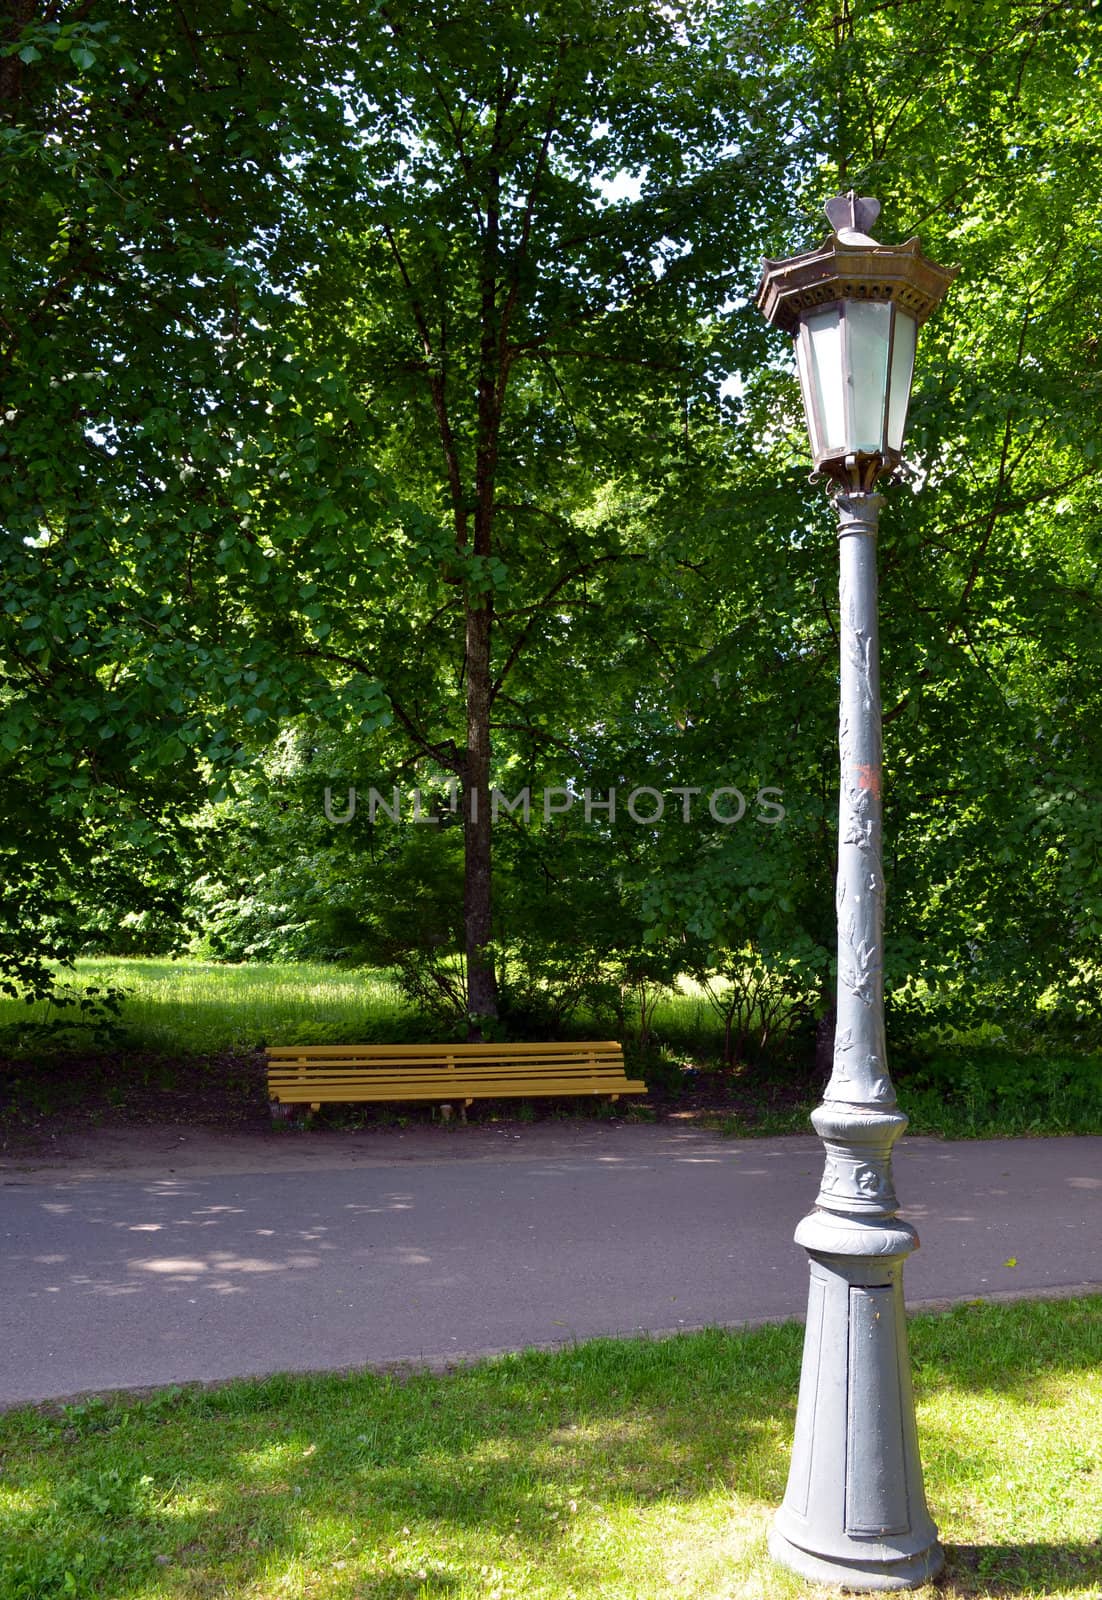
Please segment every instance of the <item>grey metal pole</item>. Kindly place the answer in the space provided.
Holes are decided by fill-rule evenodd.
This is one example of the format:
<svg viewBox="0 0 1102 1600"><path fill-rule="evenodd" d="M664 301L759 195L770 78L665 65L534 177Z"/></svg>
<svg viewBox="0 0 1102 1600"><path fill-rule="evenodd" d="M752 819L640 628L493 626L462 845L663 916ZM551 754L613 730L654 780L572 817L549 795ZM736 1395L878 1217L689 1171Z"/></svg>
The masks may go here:
<svg viewBox="0 0 1102 1600"><path fill-rule="evenodd" d="M876 544L881 497L873 492L838 494L839 519L841 655L839 739L841 776L837 883L838 955L837 1028L832 1076L812 1122L825 1147L825 1167L815 1208L799 1225L794 1236L810 1256L810 1291L795 1435L785 1499L770 1533L770 1552L778 1562L813 1580L862 1591L915 1588L940 1572L944 1557L925 1500L916 1429L902 1291L902 1262L919 1244L914 1228L898 1219L890 1150L906 1126L887 1069L883 1001L883 880L881 858L881 711L879 687Z"/></svg>

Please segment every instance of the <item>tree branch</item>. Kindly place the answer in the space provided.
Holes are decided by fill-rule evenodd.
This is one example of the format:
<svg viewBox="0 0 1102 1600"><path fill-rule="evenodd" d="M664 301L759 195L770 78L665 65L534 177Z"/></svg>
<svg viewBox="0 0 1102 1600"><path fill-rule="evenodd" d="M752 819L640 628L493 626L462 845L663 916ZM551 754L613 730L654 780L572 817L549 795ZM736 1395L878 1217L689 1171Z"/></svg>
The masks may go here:
<svg viewBox="0 0 1102 1600"><path fill-rule="evenodd" d="M583 564L561 575L544 595L529 608L532 615L513 643L503 667L491 685L489 703L493 705L505 681L524 649L540 615L557 595L572 581L587 574L599 565L620 560L645 560L643 554L614 553Z"/></svg>
<svg viewBox="0 0 1102 1600"><path fill-rule="evenodd" d="M426 378L436 418L452 503L454 525L457 545L461 548L468 543L468 528L459 455L447 405L444 357L436 354L423 309L392 229L386 222L380 224L407 293L409 306L421 339L426 358Z"/></svg>

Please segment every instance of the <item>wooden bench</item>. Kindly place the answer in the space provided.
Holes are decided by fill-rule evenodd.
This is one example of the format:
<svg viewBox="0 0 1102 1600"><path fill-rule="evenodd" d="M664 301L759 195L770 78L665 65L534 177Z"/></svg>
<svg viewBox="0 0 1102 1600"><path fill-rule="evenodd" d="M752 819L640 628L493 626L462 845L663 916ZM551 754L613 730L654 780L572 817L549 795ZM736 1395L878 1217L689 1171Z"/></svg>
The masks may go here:
<svg viewBox="0 0 1102 1600"><path fill-rule="evenodd" d="M614 1041L552 1044L356 1045L286 1046L268 1048L268 1086L273 1118L287 1118L296 1103L317 1111L322 1103L431 1101L461 1104L464 1112L474 1099L522 1098L545 1096L600 1095L616 1100L621 1093L647 1093L645 1083L626 1078L621 1046Z"/></svg>

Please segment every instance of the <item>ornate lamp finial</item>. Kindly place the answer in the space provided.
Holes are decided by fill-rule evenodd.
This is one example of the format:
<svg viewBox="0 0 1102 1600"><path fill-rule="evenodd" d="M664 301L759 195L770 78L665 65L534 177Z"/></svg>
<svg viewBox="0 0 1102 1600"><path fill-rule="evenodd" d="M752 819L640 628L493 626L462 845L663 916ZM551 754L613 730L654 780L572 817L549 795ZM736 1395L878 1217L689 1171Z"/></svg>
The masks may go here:
<svg viewBox="0 0 1102 1600"><path fill-rule="evenodd" d="M868 239L869 231L879 216L881 209L879 201L872 197L859 197L851 190L846 194L837 196L825 203L823 210L837 235L858 235L863 241Z"/></svg>

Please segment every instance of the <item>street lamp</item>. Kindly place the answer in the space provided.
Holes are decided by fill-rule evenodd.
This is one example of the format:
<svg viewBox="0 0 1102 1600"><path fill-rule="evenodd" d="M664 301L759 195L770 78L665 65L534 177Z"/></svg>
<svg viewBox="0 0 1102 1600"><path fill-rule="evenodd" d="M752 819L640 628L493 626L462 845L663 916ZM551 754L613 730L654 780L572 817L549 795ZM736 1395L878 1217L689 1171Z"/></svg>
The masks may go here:
<svg viewBox="0 0 1102 1600"><path fill-rule="evenodd" d="M810 1290L796 1426L786 1495L769 1536L773 1559L810 1579L858 1590L911 1589L935 1577L944 1558L925 1500L916 1429L902 1292L902 1262L919 1245L915 1230L897 1217L890 1151L906 1126L887 1068L883 1006L881 816L881 719L878 653L876 542L881 497L874 491L878 476L892 473L900 462L918 328L938 305L954 275L923 257L916 239L896 248L876 243L867 233L881 211L878 201L849 194L825 205L834 233L820 248L785 260L765 262L756 302L769 322L793 335L815 470L831 480L840 520L840 794L836 904L838 931L837 1021L832 1076L812 1122L825 1147L824 1171L815 1206L794 1234L810 1256Z"/></svg>

